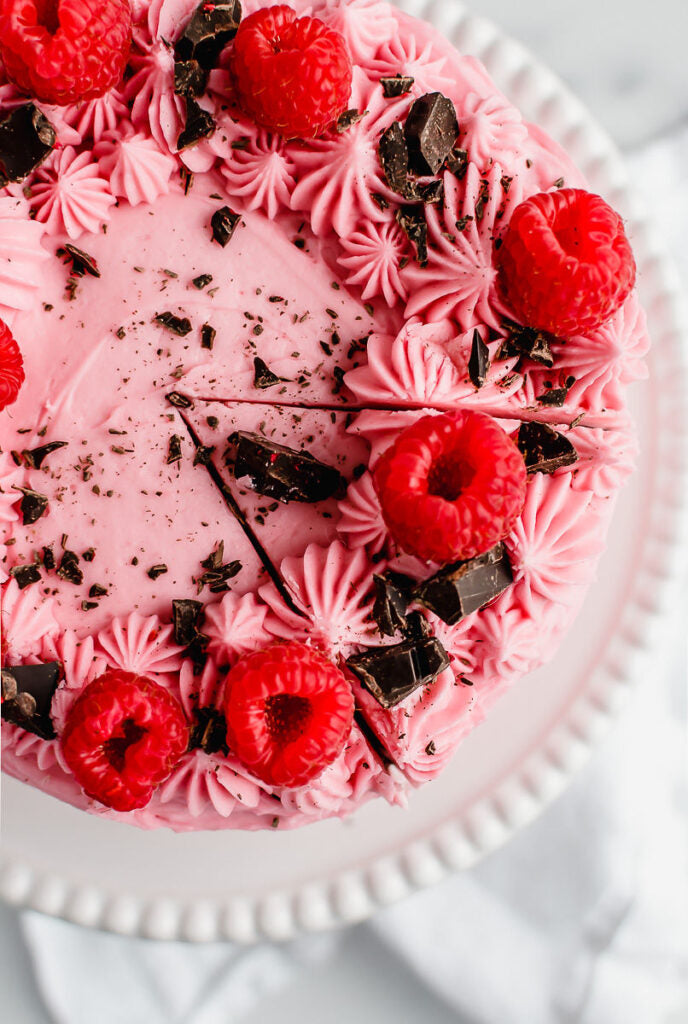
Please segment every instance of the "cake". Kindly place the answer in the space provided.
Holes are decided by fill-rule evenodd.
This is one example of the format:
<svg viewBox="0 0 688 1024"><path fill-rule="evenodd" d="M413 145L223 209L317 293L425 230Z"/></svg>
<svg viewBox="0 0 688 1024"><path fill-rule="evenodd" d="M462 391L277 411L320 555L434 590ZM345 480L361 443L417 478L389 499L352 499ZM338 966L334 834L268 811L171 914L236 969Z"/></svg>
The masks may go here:
<svg viewBox="0 0 688 1024"><path fill-rule="evenodd" d="M604 545L617 494L632 471L637 447L625 403L627 385L645 374L646 324L634 287L634 263L619 217L595 195L564 151L511 105L474 57L459 53L431 27L378 0L291 0L290 11L261 2L177 0L76 0L83 48L99 60L51 63L35 55L61 29L58 6L0 0L0 399L0 494L2 602L2 770L82 810L139 826L179 830L287 828L349 814L374 797L403 806L411 789L432 780L507 689L553 656L580 609Z"/></svg>

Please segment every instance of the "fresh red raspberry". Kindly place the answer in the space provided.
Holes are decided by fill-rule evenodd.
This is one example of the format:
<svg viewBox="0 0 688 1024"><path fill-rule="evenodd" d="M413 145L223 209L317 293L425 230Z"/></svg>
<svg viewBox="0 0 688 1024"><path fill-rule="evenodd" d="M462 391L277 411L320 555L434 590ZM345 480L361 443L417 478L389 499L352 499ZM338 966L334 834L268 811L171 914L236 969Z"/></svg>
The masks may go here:
<svg viewBox="0 0 688 1024"><path fill-rule="evenodd" d="M438 416L425 416L403 432L383 455L374 470L374 480L385 521L394 539L402 550L427 561L446 563L467 559L484 553L509 534L524 505L527 475L524 460L515 443L490 416L478 412L460 411Z"/></svg>
<svg viewBox="0 0 688 1024"><path fill-rule="evenodd" d="M0 0L0 54L8 76L21 88L37 99L50 104L64 105L101 96L121 80L128 57L131 41L131 13L128 0Z"/></svg>
<svg viewBox="0 0 688 1024"><path fill-rule="evenodd" d="M226 683L225 706L228 745L251 772L270 785L290 787L302 786L321 773L340 753L351 730L354 707L352 689L341 671L322 654L302 643L289 642L276 644L245 656L229 672Z"/></svg>
<svg viewBox="0 0 688 1024"><path fill-rule="evenodd" d="M87 795L118 811L128 811L145 806L151 798L154 788L166 779L188 747L189 730L181 705L168 691L150 679L126 671L110 669L87 686L71 708L60 742L65 759Z"/></svg>
<svg viewBox="0 0 688 1024"><path fill-rule="evenodd" d="M561 337L569 337L594 329L610 318L623 303L634 285L636 269L633 254L620 217L601 197L580 189L562 189L555 192L537 194L521 203L514 212L497 254L501 289L518 319L526 325L544 330Z"/></svg>
<svg viewBox="0 0 688 1024"><path fill-rule="evenodd" d="M316 18L298 17L286 4L257 10L242 22L234 41L232 65L238 99L243 109L258 125L289 138L310 138L322 134L347 107L352 85L352 65L343 37Z"/></svg>
<svg viewBox="0 0 688 1024"><path fill-rule="evenodd" d="M4 322L0 319L0 411L15 402L25 378L23 366L23 361L19 347L8 327Z"/></svg>

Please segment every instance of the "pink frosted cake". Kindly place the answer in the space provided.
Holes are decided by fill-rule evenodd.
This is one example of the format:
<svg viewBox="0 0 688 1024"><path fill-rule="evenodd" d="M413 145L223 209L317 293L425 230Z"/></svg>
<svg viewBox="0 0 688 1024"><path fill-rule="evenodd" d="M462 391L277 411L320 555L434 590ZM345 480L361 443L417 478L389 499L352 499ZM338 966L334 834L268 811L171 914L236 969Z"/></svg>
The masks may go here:
<svg viewBox="0 0 688 1024"><path fill-rule="evenodd" d="M153 829L289 828L353 811L375 796L402 806L410 789L433 779L506 689L552 656L578 612L602 551L617 492L633 469L635 445L623 399L627 383L642 376L648 339L623 226L558 147L501 96L476 58L456 52L435 30L378 0L291 0L293 13L261 3L125 0L0 0L0 470L3 770L83 810Z"/></svg>

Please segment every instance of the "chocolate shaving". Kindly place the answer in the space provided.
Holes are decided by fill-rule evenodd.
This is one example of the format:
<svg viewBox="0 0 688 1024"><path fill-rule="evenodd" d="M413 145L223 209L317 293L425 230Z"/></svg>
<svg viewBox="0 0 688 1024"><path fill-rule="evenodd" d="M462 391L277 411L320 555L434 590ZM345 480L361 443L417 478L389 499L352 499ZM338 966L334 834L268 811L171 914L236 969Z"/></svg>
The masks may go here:
<svg viewBox="0 0 688 1024"><path fill-rule="evenodd" d="M414 83L414 78L410 76L405 76L398 74L391 77L384 77L379 80L383 90L383 94L385 98L397 98L407 94L411 89Z"/></svg>
<svg viewBox="0 0 688 1024"><path fill-rule="evenodd" d="M211 593L216 594L225 592L229 589L228 581L236 576L242 569L242 562L237 560L224 563L224 542L221 541L210 555L200 563L206 571L196 580L198 587L198 593L202 591L203 587L207 585Z"/></svg>
<svg viewBox="0 0 688 1024"><path fill-rule="evenodd" d="M453 625L473 612L487 605L512 584L513 576L505 546L500 542L487 552L474 558L449 565L418 585L413 592L413 600L427 608L449 625Z"/></svg>
<svg viewBox="0 0 688 1024"><path fill-rule="evenodd" d="M0 124L0 188L4 188L8 183L22 181L46 159L56 144L56 132L52 125L40 110L32 103L27 103L14 109Z"/></svg>
<svg viewBox="0 0 688 1024"><path fill-rule="evenodd" d="M179 152L189 148L205 138L212 137L217 127L211 114L202 108L190 95L185 98L186 108L186 116L185 125L177 140L177 148Z"/></svg>
<svg viewBox="0 0 688 1024"><path fill-rule="evenodd" d="M31 450L23 449L20 456L13 451L14 461L19 465L23 462L27 468L41 469L44 461L51 453L69 444L65 441L54 441L35 448Z"/></svg>
<svg viewBox="0 0 688 1024"><path fill-rule="evenodd" d="M395 645L373 648L348 658L346 664L383 708L392 709L419 688L433 682L440 673L449 666L449 658L440 641L434 635L417 640L409 639Z"/></svg>
<svg viewBox="0 0 688 1024"><path fill-rule="evenodd" d="M155 315L153 322L164 327L176 335L182 337L186 336L191 332L192 328L190 320L186 317L179 317L168 311Z"/></svg>
<svg viewBox="0 0 688 1024"><path fill-rule="evenodd" d="M79 556L73 551L66 549L63 553L60 564L57 571L57 575L62 579L75 585L81 585L83 582L83 573L79 566Z"/></svg>
<svg viewBox="0 0 688 1024"><path fill-rule="evenodd" d="M96 260L86 252L68 243L57 250L57 256L66 257L71 263L72 268L71 272L73 276L80 278L87 274L99 279L101 275Z"/></svg>
<svg viewBox="0 0 688 1024"><path fill-rule="evenodd" d="M540 472L550 474L561 468L574 464L578 458L577 451L568 438L547 424L532 422L522 424L518 431L517 445L523 456L528 473Z"/></svg>
<svg viewBox="0 0 688 1024"><path fill-rule="evenodd" d="M269 369L264 361L259 357L254 357L254 387L261 389L267 389L281 382L281 378L276 375Z"/></svg>
<svg viewBox="0 0 688 1024"><path fill-rule="evenodd" d="M399 225L415 248L417 261L421 267L427 266L428 258L428 250L427 246L428 230L427 221L423 207L404 205L397 210L396 219Z"/></svg>
<svg viewBox="0 0 688 1024"><path fill-rule="evenodd" d="M166 464L173 464L179 462L182 457L182 439L180 435L173 434L170 438L168 444L168 454L166 460Z"/></svg>
<svg viewBox="0 0 688 1024"><path fill-rule="evenodd" d="M409 166L412 171L420 176L437 174L451 152L459 133L459 127L454 104L439 92L423 95L414 102L409 112L405 126L405 136L409 154Z"/></svg>
<svg viewBox="0 0 688 1024"><path fill-rule="evenodd" d="M214 213L211 219L212 237L217 242L224 248L228 243L232 237L240 220L240 215L234 212L227 206L223 206Z"/></svg>
<svg viewBox="0 0 688 1024"><path fill-rule="evenodd" d="M193 403L192 399L178 392L173 391L166 394L165 397L167 402L176 408L181 409L188 409L193 407Z"/></svg>
<svg viewBox="0 0 688 1024"><path fill-rule="evenodd" d="M490 358L488 346L484 342L478 329L475 329L473 333L471 351L468 364L469 377L474 386L479 389L485 384L489 370L490 364Z"/></svg>
<svg viewBox="0 0 688 1024"><path fill-rule="evenodd" d="M51 704L60 679L61 669L58 662L30 665L4 667L0 674L2 698L2 718L46 740L53 740L56 735L50 715Z"/></svg>
<svg viewBox="0 0 688 1024"><path fill-rule="evenodd" d="M216 67L222 50L235 36L241 20L242 10L239 0L203 0L195 10L175 46L175 56L182 61L194 60L207 71Z"/></svg>
<svg viewBox="0 0 688 1024"><path fill-rule="evenodd" d="M230 436L229 443L237 448L232 469L237 480L247 479L247 486L258 493L285 503L292 501L315 503L342 493L346 484L337 470L319 461L307 452L297 451L271 441L257 434L240 431ZM232 466L229 451L226 455L226 465Z"/></svg>

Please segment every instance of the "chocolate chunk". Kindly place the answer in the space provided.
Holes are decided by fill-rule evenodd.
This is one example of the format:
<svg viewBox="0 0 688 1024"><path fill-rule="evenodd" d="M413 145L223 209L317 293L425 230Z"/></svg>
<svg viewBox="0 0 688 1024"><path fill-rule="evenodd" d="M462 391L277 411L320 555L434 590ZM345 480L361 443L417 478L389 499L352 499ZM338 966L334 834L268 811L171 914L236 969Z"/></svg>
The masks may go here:
<svg viewBox="0 0 688 1024"><path fill-rule="evenodd" d="M230 444L237 446L233 470L236 479L248 478L248 486L258 493L285 503L291 501L314 503L325 500L342 491L344 486L344 481L337 470L320 462L307 452L297 451L275 443L257 434L242 431L234 434L229 438Z"/></svg>
<svg viewBox="0 0 688 1024"><path fill-rule="evenodd" d="M407 626L406 612L410 599L413 582L410 578L402 574L389 571L380 575L374 574L373 579L376 593L372 614L378 626L379 632L384 635L392 636L398 631L404 631Z"/></svg>
<svg viewBox="0 0 688 1024"><path fill-rule="evenodd" d="M569 389L566 387L561 387L557 388L552 388L546 391L535 399L539 404L550 407L560 407L565 404Z"/></svg>
<svg viewBox="0 0 688 1024"><path fill-rule="evenodd" d="M148 569L147 572L148 577L152 580L155 580L168 572L168 567L164 564L157 564Z"/></svg>
<svg viewBox="0 0 688 1024"><path fill-rule="evenodd" d="M450 151L445 161L445 168L452 173L457 179L461 180L465 176L468 166L468 154L466 150L462 149L458 149L453 147Z"/></svg>
<svg viewBox="0 0 688 1024"><path fill-rule="evenodd" d="M228 588L228 581L237 575L242 569L242 561L236 560L225 563L224 558L224 542L220 542L211 554L200 564L206 570L197 580L199 594L207 584L212 594L227 592Z"/></svg>
<svg viewBox="0 0 688 1024"><path fill-rule="evenodd" d="M2 718L46 740L54 739L56 735L50 715L51 703L60 679L60 665L56 662L31 665L4 667L1 673L2 703Z"/></svg>
<svg viewBox="0 0 688 1024"><path fill-rule="evenodd" d="M504 546L501 542L486 553L471 559L447 565L433 576L419 584L413 592L413 599L436 614L444 622L453 625L471 613L488 604L512 584L513 578L510 563Z"/></svg>
<svg viewBox="0 0 688 1024"><path fill-rule="evenodd" d="M95 558L95 549L91 547L82 553L83 560L89 563L93 562Z"/></svg>
<svg viewBox="0 0 688 1024"><path fill-rule="evenodd" d="M209 284L213 281L213 276L210 274L203 274L192 279L192 284L196 289L201 290L205 288Z"/></svg>
<svg viewBox="0 0 688 1024"><path fill-rule="evenodd" d="M226 756L229 751L227 744L227 723L223 713L212 707L199 707L194 709L194 724L191 729L189 745L189 749L201 748L206 754L222 753Z"/></svg>
<svg viewBox="0 0 688 1024"><path fill-rule="evenodd" d="M518 432L517 445L523 456L528 473L552 473L560 468L574 464L578 458L576 450L568 438L548 425L533 422L522 424Z"/></svg>
<svg viewBox="0 0 688 1024"><path fill-rule="evenodd" d="M405 76L398 74L392 77L384 77L379 80L383 90L383 94L385 98L396 98L407 94L411 89L414 83L414 78L410 76Z"/></svg>
<svg viewBox="0 0 688 1024"><path fill-rule="evenodd" d="M411 170L420 175L436 175L449 155L459 134L459 126L453 102L438 92L423 95L413 103L405 124L405 136L409 152L409 165Z"/></svg>
<svg viewBox="0 0 688 1024"><path fill-rule="evenodd" d="M165 398L167 402L176 408L181 409L188 409L193 407L193 403L192 399L178 392L173 391L165 395Z"/></svg>
<svg viewBox="0 0 688 1024"><path fill-rule="evenodd" d="M21 590L41 580L41 575L40 570L37 564L33 563L32 564L15 566L9 570L9 574L14 578L18 586Z"/></svg>
<svg viewBox="0 0 688 1024"><path fill-rule="evenodd" d="M335 124L335 129L337 133L342 134L348 130L362 119L364 114L357 109L350 109L343 112L338 118Z"/></svg>
<svg viewBox="0 0 688 1024"><path fill-rule="evenodd" d="M213 454L215 450L215 446L198 445L195 450L193 460L193 466L199 466L197 465L207 466L210 462Z"/></svg>
<svg viewBox="0 0 688 1024"><path fill-rule="evenodd" d="M554 358L550 347L552 342L556 341L555 337L547 332L517 324L511 321L506 321L505 326L509 333L500 351L500 357L518 355L526 357L549 368L553 366Z"/></svg>
<svg viewBox="0 0 688 1024"><path fill-rule="evenodd" d="M56 134L52 125L39 109L32 103L27 103L14 109L0 124L0 188L4 188L9 182L20 182L41 164L49 155L56 143Z"/></svg>
<svg viewBox="0 0 688 1024"><path fill-rule="evenodd" d="M240 215L232 211L227 205L216 210L211 219L212 238L224 248L231 239L240 220Z"/></svg>
<svg viewBox="0 0 688 1024"><path fill-rule="evenodd" d="M65 441L53 441L31 450L22 450L20 459L14 458L18 465L22 460L28 468L41 469L45 458L53 452L69 444Z"/></svg>
<svg viewBox="0 0 688 1024"><path fill-rule="evenodd" d="M72 268L71 272L73 276L80 278L87 274L97 278L101 276L96 260L86 252L70 244L66 244L56 251L58 255L66 257L71 262Z"/></svg>
<svg viewBox="0 0 688 1024"><path fill-rule="evenodd" d="M423 207L404 205L397 210L396 217L397 222L415 248L417 261L421 267L426 267L428 260L428 250L427 246L428 228Z"/></svg>
<svg viewBox="0 0 688 1024"><path fill-rule="evenodd" d="M184 337L190 333L192 329L191 321L186 317L178 317L169 311L155 315L153 322L159 324L178 336Z"/></svg>
<svg viewBox="0 0 688 1024"><path fill-rule="evenodd" d="M90 598L99 598L105 596L107 596L108 592L107 588L101 585L96 583L91 586L88 593Z"/></svg>
<svg viewBox="0 0 688 1024"><path fill-rule="evenodd" d="M384 647L370 648L361 654L353 655L345 663L384 709L390 709L405 699L417 689L434 681L438 674L449 666L449 658L437 637L431 636L417 640L405 640L398 644Z"/></svg>
<svg viewBox="0 0 688 1024"><path fill-rule="evenodd" d="M261 389L267 389L281 382L281 378L274 374L267 366L263 360L258 357L254 357L254 387Z"/></svg>
<svg viewBox="0 0 688 1024"><path fill-rule="evenodd" d="M182 440L181 436L175 434L170 437L168 444L168 454L166 460L166 464L173 464L179 462L182 457Z"/></svg>
<svg viewBox="0 0 688 1024"><path fill-rule="evenodd" d="M186 96L186 116L185 125L177 140L177 148L180 152L196 144L203 139L211 137L216 129L216 124L211 114L200 106L191 96Z"/></svg>
<svg viewBox="0 0 688 1024"><path fill-rule="evenodd" d="M201 328L201 347L208 350L212 350L217 333L216 329L207 323L204 323Z"/></svg>
<svg viewBox="0 0 688 1024"><path fill-rule="evenodd" d="M79 566L79 557L75 552L68 550L64 550L57 572L58 576L66 581L79 586L83 581L83 573Z"/></svg>
<svg viewBox="0 0 688 1024"><path fill-rule="evenodd" d="M439 179L425 184L421 183L415 183L414 188L414 197L417 197L424 205L434 205L443 203L445 193L443 180Z"/></svg>
<svg viewBox="0 0 688 1024"><path fill-rule="evenodd" d="M173 627L175 643L182 647L186 647L193 643L200 634L200 627L203 617L203 603L190 599L177 599L172 602Z"/></svg>
<svg viewBox="0 0 688 1024"><path fill-rule="evenodd" d="M489 350L482 337L476 328L473 333L471 351L468 364L468 368L470 380L476 388L480 388L485 384L490 365L490 361Z"/></svg>
<svg viewBox="0 0 688 1024"><path fill-rule="evenodd" d="M23 495L20 505L20 509L24 526L30 525L36 522L44 515L48 508L48 497L33 490L26 488L16 487Z"/></svg>
<svg viewBox="0 0 688 1024"><path fill-rule="evenodd" d="M239 0L204 0L195 10L175 46L175 54L180 61L196 60L206 71L216 67L222 50L235 36L241 19L242 11Z"/></svg>
<svg viewBox="0 0 688 1024"><path fill-rule="evenodd" d="M425 617L419 611L411 611L406 618L406 627L404 631L407 638L412 639L419 640L431 635L430 625Z"/></svg>
<svg viewBox="0 0 688 1024"><path fill-rule="evenodd" d="M380 162L388 185L392 190L405 197L410 199L413 189L408 178L409 153L401 124L396 120L386 130L380 138L378 150Z"/></svg>
<svg viewBox="0 0 688 1024"><path fill-rule="evenodd" d="M176 61L174 67L174 93L181 96L201 96L205 91L208 79L208 73L195 59L186 61Z"/></svg>
<svg viewBox="0 0 688 1024"><path fill-rule="evenodd" d="M56 564L53 550L51 546L44 546L42 549L42 561L44 566L47 571L51 571L55 569Z"/></svg>

